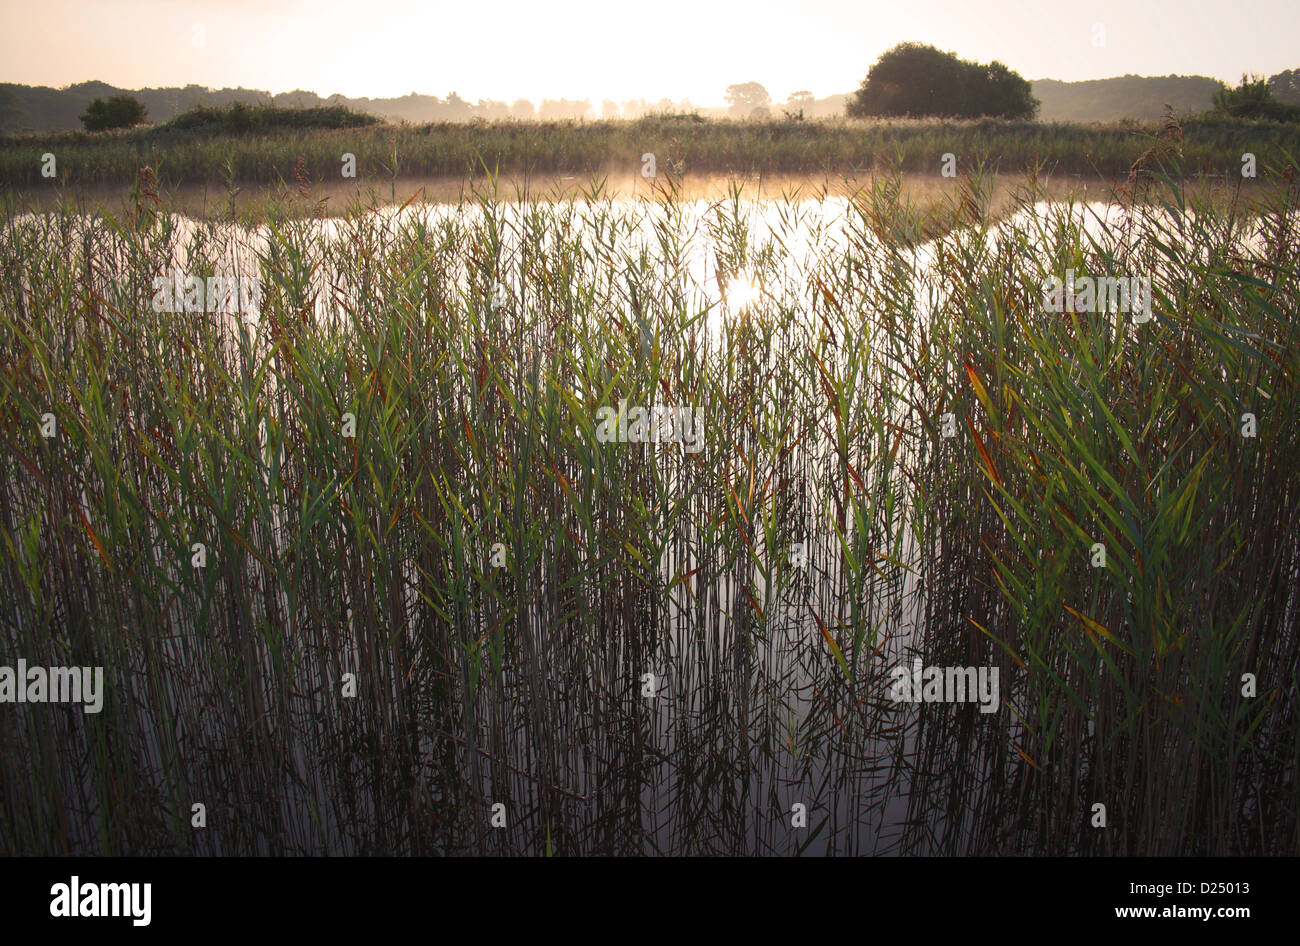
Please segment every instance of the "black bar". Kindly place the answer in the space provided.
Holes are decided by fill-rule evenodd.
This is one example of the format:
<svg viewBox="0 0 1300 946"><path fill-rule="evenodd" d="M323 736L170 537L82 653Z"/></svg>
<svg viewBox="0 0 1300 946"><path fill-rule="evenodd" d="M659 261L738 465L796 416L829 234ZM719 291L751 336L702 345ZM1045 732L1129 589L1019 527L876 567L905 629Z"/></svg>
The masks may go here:
<svg viewBox="0 0 1300 946"><path fill-rule="evenodd" d="M0 861L0 909L7 930L125 934L314 934L375 933L383 928L417 925L436 935L449 932L466 910L508 924L586 924L608 915L611 922L654 925L654 915L714 914L727 901L744 904L742 923L763 925L818 915L851 917L865 935L893 920L931 933L974 930L1067 931L1099 928L1156 934L1198 925L1218 935L1235 935L1256 923L1277 924L1292 916L1290 862L1260 859L866 858L851 867L794 866L739 858L719 865L700 859L668 865L599 859L544 865L525 859L329 858L13 858ZM58 884L69 885L75 875L84 901L87 884L149 884L148 924L135 925L144 913L141 900L124 901L120 916L51 916ZM1119 914L1143 908L1155 909L1149 917ZM1221 915L1245 908L1246 916Z"/></svg>

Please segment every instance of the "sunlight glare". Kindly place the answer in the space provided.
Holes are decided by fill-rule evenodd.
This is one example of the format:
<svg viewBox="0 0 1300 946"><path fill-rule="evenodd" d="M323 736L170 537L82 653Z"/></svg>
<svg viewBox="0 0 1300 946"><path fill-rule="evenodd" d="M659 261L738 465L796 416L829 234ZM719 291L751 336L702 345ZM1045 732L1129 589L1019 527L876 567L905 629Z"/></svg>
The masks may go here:
<svg viewBox="0 0 1300 946"><path fill-rule="evenodd" d="M742 273L732 278L728 284L725 295L725 299L733 311L742 311L748 308L759 299L760 290L748 276Z"/></svg>

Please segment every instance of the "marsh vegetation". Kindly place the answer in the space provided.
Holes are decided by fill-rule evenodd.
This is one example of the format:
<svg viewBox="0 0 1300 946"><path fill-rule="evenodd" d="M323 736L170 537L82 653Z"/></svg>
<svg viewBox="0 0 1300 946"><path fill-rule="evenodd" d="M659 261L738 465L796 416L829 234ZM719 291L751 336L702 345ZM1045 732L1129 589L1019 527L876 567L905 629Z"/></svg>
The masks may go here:
<svg viewBox="0 0 1300 946"><path fill-rule="evenodd" d="M1297 181L1283 176L1255 195L1203 203L1179 174L1152 173L1097 204L1047 201L1031 179L1008 212L991 213L991 178L967 174L940 209L917 210L888 173L846 197L688 201L666 180L652 196L614 201L598 190L555 203L485 187L457 205L355 206L340 217L277 215L261 226L179 217L147 194L123 216L7 207L0 236L0 382L3 392L0 590L6 653L49 664L104 666L108 693L102 713L10 706L0 748L0 833L6 853L863 853L1294 854L1300 849L1297 703L1300 478ZM1000 708L890 701L890 669L918 657L929 664L999 668ZM1043 280L1066 273L1151 276L1154 314L1043 312ZM618 402L686 408L702 417L705 446L598 441L594 418ZM260 279L258 312L155 312L154 279L172 272ZM539 155L600 130L577 128L567 139L530 126ZM464 157L451 143L421 160L461 171ZM775 136L768 146L817 164L823 155ZM193 803L207 805L207 828L190 827ZM333 140L307 161L338 162ZM807 806L807 828L792 828L793 805ZM283 157L311 144L269 142ZM237 160L262 175L256 148ZM402 129L398 155L424 132ZM857 148L832 129L826 147Z"/></svg>

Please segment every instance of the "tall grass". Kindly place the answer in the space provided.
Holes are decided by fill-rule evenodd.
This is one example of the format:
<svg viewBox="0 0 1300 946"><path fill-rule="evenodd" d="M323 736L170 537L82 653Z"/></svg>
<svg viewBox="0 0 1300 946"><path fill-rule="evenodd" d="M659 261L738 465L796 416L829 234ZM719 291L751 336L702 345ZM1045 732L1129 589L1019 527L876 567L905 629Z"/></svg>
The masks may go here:
<svg viewBox="0 0 1300 946"><path fill-rule="evenodd" d="M965 180L937 241L921 244L917 213L883 177L849 201L683 203L670 186L644 202L507 200L490 188L446 210L355 207L339 221L276 216L261 232L179 219L142 204L135 217L7 211L0 250L3 416L0 587L6 661L105 666L110 692L101 715L61 706L7 706L0 831L7 852L777 852L1296 853L1296 764L1297 388L1296 185L1283 180L1264 203L1188 207L1179 181L1120 195L1128 214L1087 224L1078 207L1036 208L1032 184L1009 221L992 222L985 178ZM260 317L153 312L151 280L175 266L194 274L256 274L267 289ZM889 701L889 669L918 655L931 664L999 666L1001 709ZM1155 318L1041 312L1044 275L1150 273L1155 287ZM690 406L705 422L705 449L597 442L595 412L620 401ZM1239 416L1257 414L1259 437L1241 438ZM192 804L207 805L208 828L190 827ZM808 828L791 828L793 804L808 806ZM1106 804L1109 827L1091 827L1092 804ZM1257 674L1258 696L1240 696L1245 672ZM1107 545L1106 568L1089 565L1096 541ZM192 567L193 543L207 545L207 567ZM941 436L945 413L958 418L959 436ZM45 414L58 418L58 437L41 437Z"/></svg>
<svg viewBox="0 0 1300 946"><path fill-rule="evenodd" d="M925 624L932 648L963 651L979 631L1016 664L1027 701L1014 709L1020 731L989 756L978 805L1000 809L970 844L975 849L1116 853L1295 852L1295 715L1285 706L1296 685L1296 475L1288 458L1295 456L1296 252L1295 183L1272 201L1245 214L1184 205L1181 190L1168 179L1148 194L1125 195L1121 218L1085 228L1082 212L1043 215L985 245L972 233L942 248L947 300L934 324L941 397L967 418L967 478L940 480L930 510L942 530L937 557L954 565ZM1072 266L1078 274L1150 273L1154 283L1154 319L1145 326L1102 316L1037 314L1015 290ZM945 733L928 746L930 772L969 758ZM1099 802L1118 831L1062 830L1088 824ZM1258 697L1243 698L1243 673L1258 677ZM1257 438L1242 436L1247 411L1262 424ZM1105 544L1105 568L1094 567L1093 543ZM1013 752L1021 758L1009 774L1004 764Z"/></svg>
<svg viewBox="0 0 1300 946"><path fill-rule="evenodd" d="M980 160L997 160L1003 173L1017 173L1031 169L1122 178L1160 132L1160 123L1048 124L994 120L784 121L702 121L693 116L650 117L634 121L494 122L383 125L335 130L264 128L258 111L223 116L225 132L209 124L190 131L169 126L105 135L67 133L0 137L0 186L47 190L52 187L119 186L134 179L139 166L152 165L165 187L217 185L231 177L243 184L272 184L289 180L299 155L318 181L341 181L342 154L354 154L359 178L462 176L485 167L513 174L561 173L586 176L594 172L640 170L643 153L654 153L663 172L842 174L896 166L906 172L937 173L943 154L951 152L968 168ZM1300 153L1300 126L1269 122L1198 120L1185 123L1180 166L1185 173L1240 177L1243 152L1255 153L1260 165L1283 165L1286 155ZM41 176L46 152L58 157L58 177Z"/></svg>

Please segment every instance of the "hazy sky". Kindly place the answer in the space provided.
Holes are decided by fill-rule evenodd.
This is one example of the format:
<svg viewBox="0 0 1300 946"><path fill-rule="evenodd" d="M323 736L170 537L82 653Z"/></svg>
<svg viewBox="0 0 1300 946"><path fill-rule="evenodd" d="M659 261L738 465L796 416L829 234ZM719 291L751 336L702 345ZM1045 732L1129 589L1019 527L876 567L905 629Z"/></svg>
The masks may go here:
<svg viewBox="0 0 1300 946"><path fill-rule="evenodd" d="M1300 1L1256 0L1248 4L1206 0L807 0L724 2L720 0L504 0L437 2L397 0L0 0L0 81L57 86L93 79L128 88L193 84L375 97L456 91L465 99L582 98L690 99L696 105L721 104L727 84L757 80L781 103L795 90L808 89L819 97L854 90L879 54L899 41L919 40L979 61L998 59L1027 78L1087 79L1123 75L1203 74L1235 82L1244 71L1268 75L1300 65Z"/></svg>

